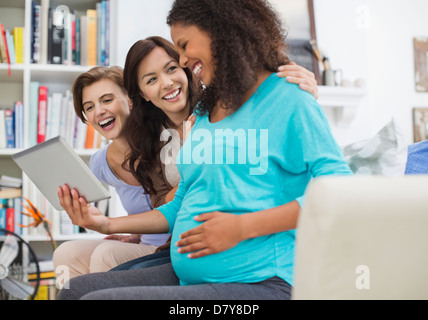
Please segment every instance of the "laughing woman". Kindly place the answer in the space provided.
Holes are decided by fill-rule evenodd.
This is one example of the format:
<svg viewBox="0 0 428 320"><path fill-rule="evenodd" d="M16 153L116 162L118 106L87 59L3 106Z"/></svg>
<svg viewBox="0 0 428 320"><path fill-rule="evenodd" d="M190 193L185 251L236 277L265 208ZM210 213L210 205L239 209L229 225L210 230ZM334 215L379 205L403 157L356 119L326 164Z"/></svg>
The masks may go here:
<svg viewBox="0 0 428 320"><path fill-rule="evenodd" d="M279 44L283 38L280 22L267 2L262 0L176 0L168 18L174 43L180 54L180 64L196 73L206 88L199 97L196 121L177 158L181 180L173 201L145 214L119 218L106 218L76 194L69 200L75 208L70 216L75 223L108 234L118 232L156 233L173 232L171 247L171 263L151 268L83 276L71 280L70 289L60 291L60 299L263 299L290 299L293 282L295 230L300 209L304 202L305 189L312 178L327 175L350 175L351 171L333 137L321 108L312 96L277 76L277 67L289 62ZM165 99L174 99L179 92L172 86ZM254 162L254 155L260 155L259 162ZM235 143L240 137L245 143Z"/></svg>
<svg viewBox="0 0 428 320"><path fill-rule="evenodd" d="M130 215L152 210L151 202L163 204L170 190L162 189L157 195L150 197L149 193L145 192L138 180L123 166L124 156L130 150L124 134L124 127L131 113L132 103L124 86L123 71L120 67L95 67L77 77L73 87L73 95L75 111L80 120L92 126L104 137L112 142L95 153L90 160L90 167L99 180L114 187L126 211ZM53 256L55 269L59 266L67 266L70 273L71 278L89 273L107 271L117 266L136 258L154 253L157 248L165 243L169 235L165 234L149 235L135 234L131 235L112 235L102 240L78 240L65 242L56 249Z"/></svg>

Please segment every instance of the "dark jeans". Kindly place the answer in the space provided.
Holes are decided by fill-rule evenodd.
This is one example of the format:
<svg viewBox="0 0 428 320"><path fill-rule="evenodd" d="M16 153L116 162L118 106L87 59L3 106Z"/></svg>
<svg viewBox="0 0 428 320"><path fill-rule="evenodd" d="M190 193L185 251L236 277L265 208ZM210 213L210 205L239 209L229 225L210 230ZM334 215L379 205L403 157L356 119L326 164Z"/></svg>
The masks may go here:
<svg viewBox="0 0 428 320"><path fill-rule="evenodd" d="M129 261L118 266L109 271L116 271L131 270L150 267L156 266L172 262L170 261L170 250L169 249L148 255Z"/></svg>
<svg viewBox="0 0 428 320"><path fill-rule="evenodd" d="M168 263L154 267L113 272L92 273L73 278L69 282L69 289L62 289L56 298L60 300L76 300L80 299L87 300L285 300L291 298L291 286L282 279L275 277L256 283L214 283L183 286L179 284L179 280L175 274L172 265Z"/></svg>

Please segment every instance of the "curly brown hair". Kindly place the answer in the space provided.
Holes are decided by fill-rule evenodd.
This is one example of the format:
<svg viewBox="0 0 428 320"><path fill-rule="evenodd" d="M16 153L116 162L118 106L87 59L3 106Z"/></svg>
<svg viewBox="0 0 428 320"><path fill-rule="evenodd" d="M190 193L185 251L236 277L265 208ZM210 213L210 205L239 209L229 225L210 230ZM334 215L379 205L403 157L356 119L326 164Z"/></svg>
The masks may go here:
<svg viewBox="0 0 428 320"><path fill-rule="evenodd" d="M244 94L256 83L258 74L262 71L276 72L280 65L289 64L290 60L285 54L286 44L285 45L286 32L283 28L277 14L268 2L264 0L175 0L167 18L167 23L171 26L178 24L186 26L195 26L209 34L212 38L211 47L213 59L216 64L214 81L201 95L198 109L203 113L212 111L217 102L221 101L223 107L235 111L240 108Z"/></svg>

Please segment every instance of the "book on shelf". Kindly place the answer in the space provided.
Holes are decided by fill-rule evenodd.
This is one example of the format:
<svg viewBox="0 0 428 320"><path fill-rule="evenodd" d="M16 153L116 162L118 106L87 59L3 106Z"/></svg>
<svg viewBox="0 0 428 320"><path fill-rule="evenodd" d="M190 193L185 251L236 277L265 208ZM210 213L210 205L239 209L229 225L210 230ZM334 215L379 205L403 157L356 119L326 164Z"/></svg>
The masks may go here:
<svg viewBox="0 0 428 320"><path fill-rule="evenodd" d="M23 148L24 146L24 106L22 101L16 101L14 105L14 119L15 129L15 148Z"/></svg>
<svg viewBox="0 0 428 320"><path fill-rule="evenodd" d="M24 62L24 43L23 45L24 39L24 28L22 27L16 27L12 29L13 40L14 38L15 55L16 63L19 64L23 64Z"/></svg>
<svg viewBox="0 0 428 320"><path fill-rule="evenodd" d="M16 27L11 30L6 28L0 21L0 63L11 64L23 63L23 37L24 27Z"/></svg>
<svg viewBox="0 0 428 320"><path fill-rule="evenodd" d="M110 43L110 17L109 13L110 7L110 0L102 0L95 5L95 7L82 11L73 10L73 8L62 5L60 6L53 6L49 0L41 0L39 5L37 1L32 2L31 20L32 24L31 29L31 62L45 64L86 65L90 66L101 65L108 65L110 52L108 47Z"/></svg>
<svg viewBox="0 0 428 320"><path fill-rule="evenodd" d="M52 91L46 86L41 85L37 82L30 82L30 114L28 134L28 140L30 146L40 143L60 135L75 149L98 149L108 144L108 141L91 127L81 121L74 112L73 98L70 89L65 92L58 92Z"/></svg>
<svg viewBox="0 0 428 320"><path fill-rule="evenodd" d="M11 31L6 29L5 31L6 33L7 47L9 54L10 60L10 64L14 65L15 64L17 63L16 58L15 47L14 42L14 38L12 34L11 35Z"/></svg>
<svg viewBox="0 0 428 320"><path fill-rule="evenodd" d="M20 178L13 177L6 175L1 175L0 178L0 189L3 188L18 188L22 187L22 179Z"/></svg>
<svg viewBox="0 0 428 320"><path fill-rule="evenodd" d="M5 29L3 24L0 24L0 51L3 63L7 63L10 64L10 59L9 52L7 44L6 34Z"/></svg>
<svg viewBox="0 0 428 320"><path fill-rule="evenodd" d="M15 126L15 122L16 124L14 113L15 115L15 113L14 109L9 108L11 109L6 109L4 110L5 114L5 120L6 140L6 147L9 148L15 148L15 131L16 133Z"/></svg>
<svg viewBox="0 0 428 320"><path fill-rule="evenodd" d="M87 133L86 137L87 137L85 141L85 148L88 149L92 149L94 146L95 134L95 130L92 125L91 126L88 122L87 129Z"/></svg>
<svg viewBox="0 0 428 320"><path fill-rule="evenodd" d="M38 109L39 93L39 89L40 83L36 81L31 81L30 84L29 102L29 106L28 133L28 140L29 148L37 144L37 138L38 116Z"/></svg>
<svg viewBox="0 0 428 320"><path fill-rule="evenodd" d="M36 28L39 28L40 32L39 50L40 54L39 63L46 64L48 60L48 45L49 29L48 25L49 19L49 14L50 0L40 0L40 6L38 12L38 20L32 18L33 21L37 21L39 24L35 28L33 25L33 30ZM31 16L35 16L35 11L33 11Z"/></svg>
<svg viewBox="0 0 428 320"><path fill-rule="evenodd" d="M65 36L64 27L64 22L62 13L49 7L48 12L49 12L48 29L48 36L49 34L48 43L48 63L53 64L63 64L63 52L64 34Z"/></svg>
<svg viewBox="0 0 428 320"><path fill-rule="evenodd" d="M59 291L59 290L56 285L56 279L52 278L48 278L50 279L42 279L39 284L38 292L34 298L34 300L44 301L51 300L56 300L57 295ZM33 282L35 281L30 281L30 285Z"/></svg>
<svg viewBox="0 0 428 320"><path fill-rule="evenodd" d="M0 178L0 228L5 228L6 230L20 234L22 233L22 229L20 225L22 221L21 214L22 179L9 176L3 174Z"/></svg>
<svg viewBox="0 0 428 320"><path fill-rule="evenodd" d="M39 86L38 105L38 116L37 137L37 143L41 143L45 141L46 135L46 126L47 116L48 90L47 86Z"/></svg>
<svg viewBox="0 0 428 320"><path fill-rule="evenodd" d="M30 36L31 34L31 44L30 48L31 52L31 62L34 63L39 63L40 61L40 43L41 29L41 25L40 14L41 6L36 4L34 0L32 3L31 31Z"/></svg>
<svg viewBox="0 0 428 320"><path fill-rule="evenodd" d="M46 126L46 140L48 140L59 135L60 133L60 128L61 112L63 101L63 93L54 92L48 99L48 108Z"/></svg>
<svg viewBox="0 0 428 320"><path fill-rule="evenodd" d="M88 53L87 49L88 45L87 21L88 19L86 15L80 17L80 64L83 65L88 65L87 53Z"/></svg>
<svg viewBox="0 0 428 320"><path fill-rule="evenodd" d="M5 114L5 110L1 109L0 110L0 148L6 148L6 129Z"/></svg>
<svg viewBox="0 0 428 320"><path fill-rule="evenodd" d="M58 292L58 288L56 282L56 277L54 269L54 265L52 260L40 260L38 262L40 274L39 273L40 281L39 286L39 290L34 300L55 300L56 296ZM28 280L30 284L35 283L38 277L37 273L37 269L35 263L31 262L28 268Z"/></svg>
<svg viewBox="0 0 428 320"><path fill-rule="evenodd" d="M22 219L21 210L22 210L21 195L22 193L20 188L19 192L14 190L6 195L7 188L6 190L0 190L0 228L2 228L20 235L22 234L22 227L19 225L22 223Z"/></svg>
<svg viewBox="0 0 428 320"><path fill-rule="evenodd" d="M0 190L0 198L3 199L17 198L22 196L22 189L20 188L5 188Z"/></svg>
<svg viewBox="0 0 428 320"><path fill-rule="evenodd" d="M23 115L24 111L23 109L23 105L21 101L14 102L14 108L8 108L0 110L0 148L23 148L24 140L24 134L23 130L24 122Z"/></svg>

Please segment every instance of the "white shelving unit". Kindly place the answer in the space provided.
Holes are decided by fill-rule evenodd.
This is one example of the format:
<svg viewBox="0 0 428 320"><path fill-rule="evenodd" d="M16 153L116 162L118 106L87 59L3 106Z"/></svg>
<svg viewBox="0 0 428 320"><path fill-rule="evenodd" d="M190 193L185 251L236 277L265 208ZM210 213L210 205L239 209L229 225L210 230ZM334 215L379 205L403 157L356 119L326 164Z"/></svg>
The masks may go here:
<svg viewBox="0 0 428 320"><path fill-rule="evenodd" d="M12 107L15 101L22 101L24 106L24 149L29 146L27 133L30 101L30 81L37 81L41 84L60 91L71 90L72 83L81 73L88 70L93 66L42 64L32 64L30 61L31 21L32 0L0 0L0 23L4 24L5 28L11 30L15 27L24 27L24 63L14 65L0 64L0 108ZM28 192L29 180L12 160L12 155L22 149L0 149L0 174L10 175L23 178L23 191L24 197ZM95 9L98 0L50 0L50 7L55 8L60 5L64 5L81 13L89 9ZM89 239L102 238L103 235L89 233L66 236L55 236L56 241L62 241L85 238ZM28 229L24 229L23 239L33 242L46 242L48 236L28 236ZM110 12L111 29L116 29L115 7L117 9L117 0L110 0L111 5ZM90 157L96 150L84 150L75 150L87 163ZM110 34L110 45L113 49L117 44L115 31ZM110 65L115 64L114 55L111 55ZM10 67L11 75L7 75ZM40 4L40 0L35 2Z"/></svg>

